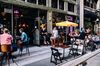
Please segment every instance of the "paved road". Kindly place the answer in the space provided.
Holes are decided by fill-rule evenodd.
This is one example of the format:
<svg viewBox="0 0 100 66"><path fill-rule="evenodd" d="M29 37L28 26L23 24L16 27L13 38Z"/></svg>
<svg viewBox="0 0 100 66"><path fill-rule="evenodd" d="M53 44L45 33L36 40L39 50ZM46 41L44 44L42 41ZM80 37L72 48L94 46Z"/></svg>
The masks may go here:
<svg viewBox="0 0 100 66"><path fill-rule="evenodd" d="M31 63L23 66L57 66L53 63L50 63L50 58L46 58L48 59L45 59L41 61L41 60L37 62Z"/></svg>
<svg viewBox="0 0 100 66"><path fill-rule="evenodd" d="M95 56L87 61L87 66L100 66L100 52L99 54Z"/></svg>
<svg viewBox="0 0 100 66"><path fill-rule="evenodd" d="M30 54L31 52L30 56L26 54L25 53L25 52L22 53L26 55L24 55L22 56L17 58L16 60L15 58L15 60L18 65L19 66L55 66L55 64L54 63L50 63L50 59L51 53L50 46L44 46L40 47L30 47ZM11 60L11 66L16 66L16 65L14 62L13 64ZM61 48L57 48L61 51L59 52L63 52L63 49ZM68 49L66 49L66 52L65 57L67 53L68 55ZM15 52L15 55L19 53L17 52ZM7 65L6 64L6 66L7 66Z"/></svg>
<svg viewBox="0 0 100 66"><path fill-rule="evenodd" d="M57 66L53 63L50 63L50 54L51 56L50 46L44 46L42 47L30 47L30 51L31 55L30 56L26 54L24 55L26 56L19 57L16 59L15 60L18 65L19 66ZM99 54L94 57L88 60L88 62L87 66L100 66L100 54ZM64 63L65 63L74 59L76 58L69 58L71 59L67 59L67 62L65 59ZM17 65L11 62L11 66L15 66ZM66 49L66 53L65 55L68 56L66 54L68 54L68 49ZM62 49L60 48L58 49L61 50L62 53ZM17 54L18 54L18 52L14 53ZM25 53L24 51L23 53Z"/></svg>

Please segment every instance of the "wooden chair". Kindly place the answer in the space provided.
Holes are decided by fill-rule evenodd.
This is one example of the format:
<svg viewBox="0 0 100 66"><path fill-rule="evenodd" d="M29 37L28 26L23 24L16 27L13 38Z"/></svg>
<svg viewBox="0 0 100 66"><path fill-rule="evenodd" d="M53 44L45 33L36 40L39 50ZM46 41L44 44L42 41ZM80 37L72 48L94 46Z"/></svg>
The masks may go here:
<svg viewBox="0 0 100 66"><path fill-rule="evenodd" d="M56 49L52 47L51 46L51 50L52 54L51 52L51 57L50 61L55 63L56 64L57 64L57 60L59 60L62 64L62 58L61 57L62 53L59 52L58 49ZM52 58L53 56L55 61L52 61Z"/></svg>

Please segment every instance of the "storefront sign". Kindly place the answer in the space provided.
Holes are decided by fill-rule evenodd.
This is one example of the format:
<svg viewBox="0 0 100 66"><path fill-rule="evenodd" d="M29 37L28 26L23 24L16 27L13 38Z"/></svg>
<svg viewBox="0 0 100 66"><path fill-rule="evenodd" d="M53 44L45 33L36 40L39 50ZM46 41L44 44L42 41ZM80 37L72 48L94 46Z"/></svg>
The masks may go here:
<svg viewBox="0 0 100 66"><path fill-rule="evenodd" d="M10 9L4 8L4 12L7 13L12 13L12 9Z"/></svg>
<svg viewBox="0 0 100 66"><path fill-rule="evenodd" d="M69 21L73 21L73 17L71 16L67 16L67 20Z"/></svg>

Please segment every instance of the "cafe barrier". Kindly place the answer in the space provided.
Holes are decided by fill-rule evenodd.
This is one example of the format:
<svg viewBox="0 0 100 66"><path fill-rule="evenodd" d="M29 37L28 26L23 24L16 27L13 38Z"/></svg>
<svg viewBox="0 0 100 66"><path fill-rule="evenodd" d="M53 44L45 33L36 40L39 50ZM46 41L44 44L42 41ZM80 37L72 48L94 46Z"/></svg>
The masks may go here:
<svg viewBox="0 0 100 66"><path fill-rule="evenodd" d="M100 49L98 49L92 52L90 52L74 60L68 62L60 66L80 66L78 65L85 66L83 64L88 60L93 57L100 53Z"/></svg>

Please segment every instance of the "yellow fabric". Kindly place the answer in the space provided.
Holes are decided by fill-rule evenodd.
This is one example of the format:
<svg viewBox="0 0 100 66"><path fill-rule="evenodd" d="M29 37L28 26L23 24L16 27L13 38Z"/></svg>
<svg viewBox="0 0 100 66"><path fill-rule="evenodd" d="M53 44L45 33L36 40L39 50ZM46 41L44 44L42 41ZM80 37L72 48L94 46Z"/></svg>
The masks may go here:
<svg viewBox="0 0 100 66"><path fill-rule="evenodd" d="M67 21L63 21L63 22L56 23L56 26L65 26L70 27L71 26L75 27L79 25L76 23L71 22Z"/></svg>

